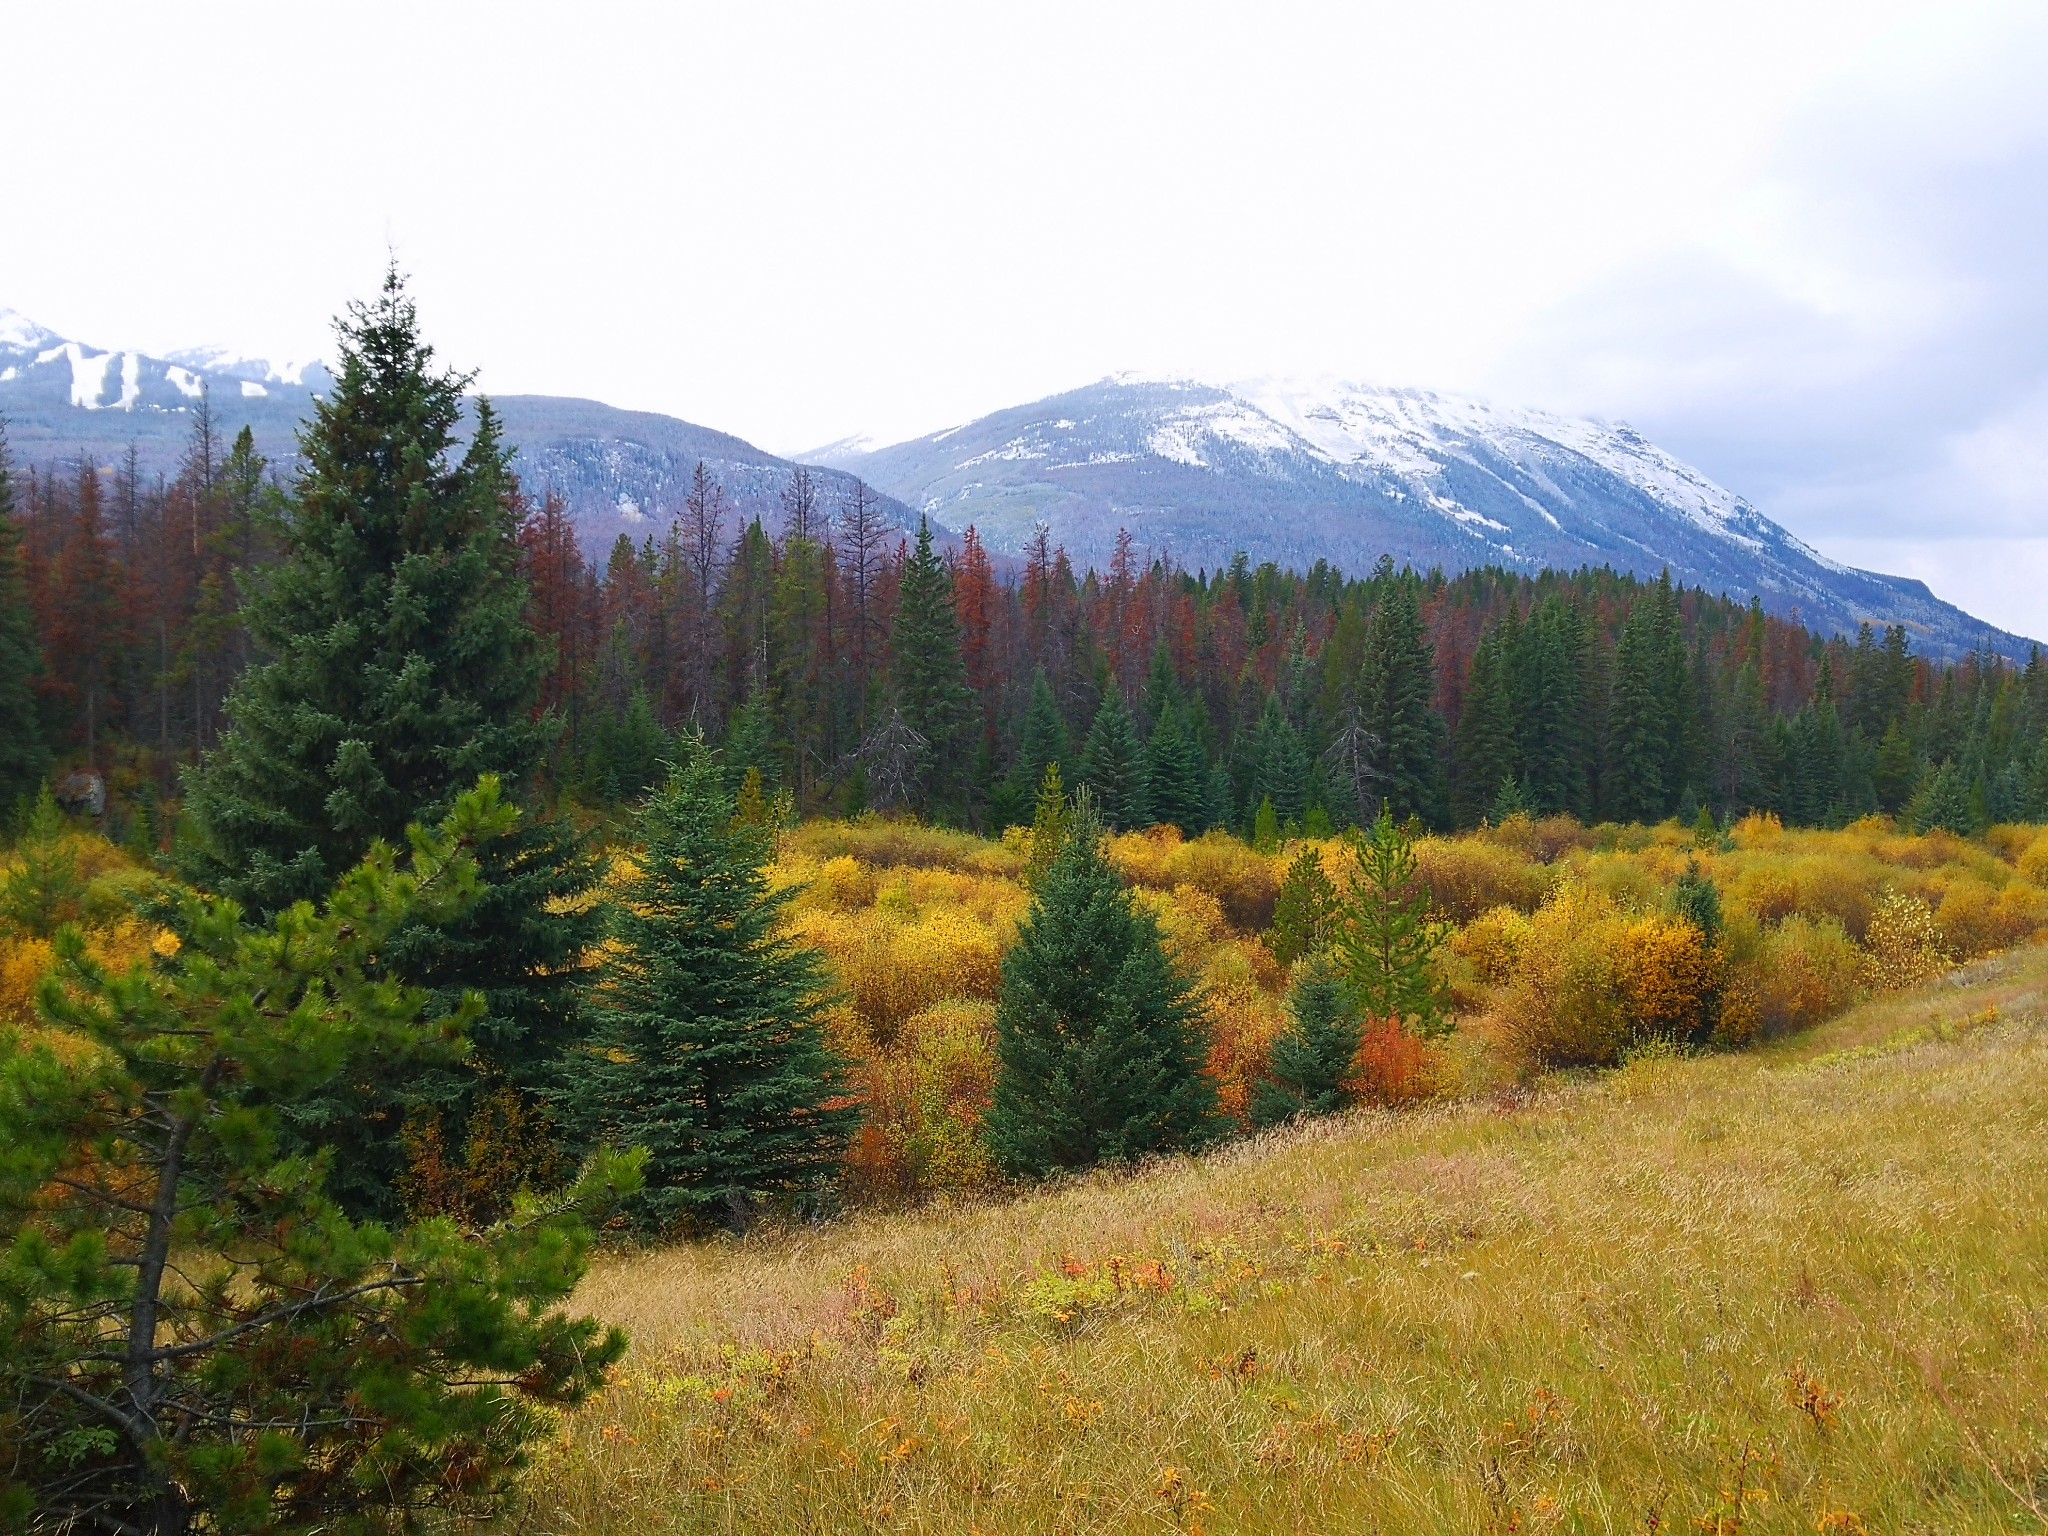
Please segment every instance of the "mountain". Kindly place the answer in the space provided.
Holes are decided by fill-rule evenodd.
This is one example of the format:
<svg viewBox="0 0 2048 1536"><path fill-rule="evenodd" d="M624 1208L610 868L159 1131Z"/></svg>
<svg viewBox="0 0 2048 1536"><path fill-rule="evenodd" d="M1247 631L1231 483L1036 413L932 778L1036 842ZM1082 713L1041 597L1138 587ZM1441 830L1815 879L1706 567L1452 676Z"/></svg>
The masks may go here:
<svg viewBox="0 0 2048 1536"><path fill-rule="evenodd" d="M12 310L0 309L0 411L17 462L39 466L88 458L105 469L120 463L132 449L142 476L174 475L190 441L194 410L203 394L209 398L218 433L224 442L248 424L262 453L284 474L297 458L296 430L333 379L321 362L277 364L211 347L158 357L131 350L110 350L63 338ZM621 533L636 543L665 535L700 459L724 488L734 527L755 515L779 530L782 494L797 466L733 436L663 415L622 410L594 401L533 395L492 397L515 451L514 464L531 495L554 490L567 502L585 553L601 560ZM856 483L853 473L819 467L813 471L823 511L835 514ZM908 533L916 516L892 497L881 497L883 520Z"/></svg>
<svg viewBox="0 0 2048 1536"><path fill-rule="evenodd" d="M2031 644L1938 600L1923 583L1849 568L1821 555L1740 498L1623 425L1583 420L1437 393L1321 381L1262 379L1225 384L1123 374L915 440L879 448L842 442L811 456L862 476L956 532L974 524L992 550L1017 554L1042 520L1080 565L1105 563L1122 527L1146 550L1165 551L1189 568L1222 566L1236 554L1306 570L1319 559L1360 574L1385 553L1404 563L1453 571L1491 563L1525 571L1605 565L1651 578L1666 567L1682 582L1747 598L1827 632L1853 632L1859 622L1905 623L1921 653L1951 658L1975 648L2023 658Z"/></svg>

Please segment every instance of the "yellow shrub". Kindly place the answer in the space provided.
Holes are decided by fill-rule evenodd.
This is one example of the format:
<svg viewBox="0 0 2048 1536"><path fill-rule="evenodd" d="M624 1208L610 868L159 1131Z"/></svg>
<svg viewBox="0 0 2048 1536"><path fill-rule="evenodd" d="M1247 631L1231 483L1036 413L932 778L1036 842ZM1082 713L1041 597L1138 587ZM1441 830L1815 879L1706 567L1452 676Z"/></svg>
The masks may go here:
<svg viewBox="0 0 2048 1536"><path fill-rule="evenodd" d="M2048 830L2041 830L2016 856L2015 865L2021 877L2036 886L2048 887Z"/></svg>
<svg viewBox="0 0 2048 1536"><path fill-rule="evenodd" d="M1548 865L1574 850L1590 850L1597 843L1594 834L1570 815L1558 814L1538 819L1519 813L1473 836L1515 851L1526 860Z"/></svg>
<svg viewBox="0 0 2048 1536"><path fill-rule="evenodd" d="M1616 974L1624 996L1632 1034L1687 1039L1705 1027L1715 985L1714 965L1699 929L1681 919L1652 912L1629 920L1614 933Z"/></svg>
<svg viewBox="0 0 2048 1536"><path fill-rule="evenodd" d="M54 954L48 940L18 935L0 938L0 1019L19 1024L31 1023L36 1016L35 997L44 977L48 975L54 963Z"/></svg>
<svg viewBox="0 0 2048 1536"><path fill-rule="evenodd" d="M1510 907L1527 913L1538 908L1553 884L1551 871L1528 861L1516 851L1497 842L1478 839L1429 837L1418 840L1414 847L1419 884L1429 893L1433 913L1440 919L1466 924L1493 907Z"/></svg>
<svg viewBox="0 0 2048 1536"><path fill-rule="evenodd" d="M1869 927L1864 977L1873 990L1886 991L1909 987L1948 968L1952 963L1943 935L1924 899L1893 890L1880 900Z"/></svg>
<svg viewBox="0 0 2048 1536"><path fill-rule="evenodd" d="M1484 913L1453 934L1449 946L1453 954L1469 964L1478 980L1487 985L1501 985L1510 979L1531 931L1530 919L1512 907L1501 906Z"/></svg>
<svg viewBox="0 0 2048 1536"><path fill-rule="evenodd" d="M1630 913L1594 886L1575 882L1533 915L1517 945L1509 981L1496 998L1496 1016L1502 1041L1525 1068L1612 1064L1633 1044L1649 1038L1689 1038L1701 1033L1709 1022L1719 985L1719 958L1708 950L1697 927L1659 911Z"/></svg>
<svg viewBox="0 0 2048 1536"><path fill-rule="evenodd" d="M1188 884L1215 897L1232 926L1245 934L1262 930L1269 924L1280 881L1273 861L1227 833L1213 832L1186 842L1176 829L1168 827L1111 836L1107 841L1108 857L1131 883L1164 891Z"/></svg>
<svg viewBox="0 0 2048 1536"><path fill-rule="evenodd" d="M1630 1039L1628 1008L1617 971L1613 931L1622 920L1610 900L1584 884L1573 884L1533 915L1511 979L1496 1007L1503 1042L1523 1066L1546 1067L1607 1064L1617 1059Z"/></svg>
<svg viewBox="0 0 2048 1536"><path fill-rule="evenodd" d="M1945 949L1953 958L1964 959L2002 949L2030 938L2048 924L2048 896L2030 883L2016 880L1998 891L1973 878L1963 877L1951 883L1934 912L1934 921L1941 933Z"/></svg>
<svg viewBox="0 0 2048 1536"><path fill-rule="evenodd" d="M1752 923L1731 923L1726 941L1730 956L1716 1039L1722 1044L1739 1045L1759 1036L1784 1033L1812 1026L1847 1008L1855 999L1863 955L1837 920L1796 914L1768 930Z"/></svg>

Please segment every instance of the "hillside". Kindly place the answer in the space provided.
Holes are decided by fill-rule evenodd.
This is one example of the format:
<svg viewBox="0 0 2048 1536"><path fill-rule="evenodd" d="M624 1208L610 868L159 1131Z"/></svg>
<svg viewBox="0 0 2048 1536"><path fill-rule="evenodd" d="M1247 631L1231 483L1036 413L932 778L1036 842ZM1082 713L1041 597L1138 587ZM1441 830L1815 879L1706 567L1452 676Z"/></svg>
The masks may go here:
<svg viewBox="0 0 2048 1536"><path fill-rule="evenodd" d="M610 1258L587 1280L578 1300L633 1330L636 1349L623 1380L571 1419L537 1466L518 1528L551 1531L1505 1531L2004 1532L2041 1519L2046 1361L2036 1323L2047 1303L2048 1039L2041 1027L2048 949L1992 959L1756 1054L1646 1058L1603 1079L1553 1082L1419 1113L1373 1113L1125 1178L1103 1176L1009 1203L967 1204L794 1235Z"/></svg>
<svg viewBox="0 0 2048 1536"><path fill-rule="evenodd" d="M1219 384L1121 375L889 448L836 445L812 456L855 472L958 532L973 523L994 550L1018 553L1041 520L1081 563L1106 564L1120 528L1128 527L1142 550L1167 552L1190 568L1223 566L1237 552L1304 571L1320 560L1357 574L1386 552L1421 569L1498 565L1526 571L1607 566L1653 578L1666 566L1684 583L1762 603L1825 633L1853 633L1860 622L1906 625L1919 652L1950 658L1980 647L2023 660L2029 644L1940 601L1920 582L1851 569L1820 555L1748 503L1628 428L1431 392L1327 382L1267 379Z"/></svg>

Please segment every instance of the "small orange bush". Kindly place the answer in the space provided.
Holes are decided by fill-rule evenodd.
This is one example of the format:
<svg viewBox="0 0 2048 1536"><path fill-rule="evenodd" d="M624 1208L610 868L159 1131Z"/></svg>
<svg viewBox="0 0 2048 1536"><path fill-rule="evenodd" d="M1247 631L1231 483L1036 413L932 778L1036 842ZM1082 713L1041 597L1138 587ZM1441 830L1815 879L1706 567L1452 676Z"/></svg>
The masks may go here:
<svg viewBox="0 0 2048 1536"><path fill-rule="evenodd" d="M1346 1089L1360 1103L1396 1106L1427 1098L1436 1092L1440 1064L1431 1044L1405 1029L1398 1019L1367 1019Z"/></svg>

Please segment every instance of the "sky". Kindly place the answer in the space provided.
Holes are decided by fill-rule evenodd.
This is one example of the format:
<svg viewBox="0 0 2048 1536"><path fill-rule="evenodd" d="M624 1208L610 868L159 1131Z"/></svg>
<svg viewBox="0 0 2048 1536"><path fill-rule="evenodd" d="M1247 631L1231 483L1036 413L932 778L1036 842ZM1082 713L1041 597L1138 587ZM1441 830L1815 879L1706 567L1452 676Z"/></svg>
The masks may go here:
<svg viewBox="0 0 2048 1536"><path fill-rule="evenodd" d="M1630 422L1835 558L1928 581L1939 594L2004 627L2048 638L2048 99L2048 6L1983 0L1715 0L1708 4L1515 3L796 5L1 4L10 69L0 301L79 341L158 352L211 343L277 359L326 353L333 313L373 290L390 255L410 274L431 339L491 392L572 394L678 415L789 453L855 434L895 441L1127 369L1229 377L1297 372L1448 389Z"/></svg>

